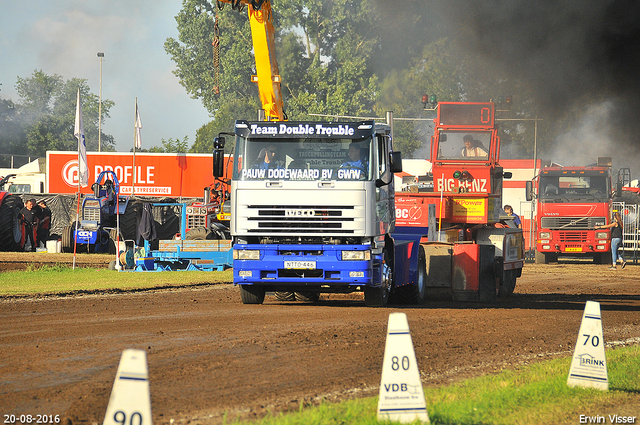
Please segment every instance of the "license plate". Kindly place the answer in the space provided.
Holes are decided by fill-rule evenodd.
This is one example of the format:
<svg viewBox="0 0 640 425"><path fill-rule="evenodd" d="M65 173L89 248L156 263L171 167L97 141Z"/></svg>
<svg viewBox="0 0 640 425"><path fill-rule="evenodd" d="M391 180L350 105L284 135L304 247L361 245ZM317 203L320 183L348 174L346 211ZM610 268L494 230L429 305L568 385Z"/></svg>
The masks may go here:
<svg viewBox="0 0 640 425"><path fill-rule="evenodd" d="M566 249L565 247L565 252L582 252L582 248L580 247L567 247Z"/></svg>
<svg viewBox="0 0 640 425"><path fill-rule="evenodd" d="M316 262L314 261L285 261L284 264L285 269L315 269L316 267Z"/></svg>

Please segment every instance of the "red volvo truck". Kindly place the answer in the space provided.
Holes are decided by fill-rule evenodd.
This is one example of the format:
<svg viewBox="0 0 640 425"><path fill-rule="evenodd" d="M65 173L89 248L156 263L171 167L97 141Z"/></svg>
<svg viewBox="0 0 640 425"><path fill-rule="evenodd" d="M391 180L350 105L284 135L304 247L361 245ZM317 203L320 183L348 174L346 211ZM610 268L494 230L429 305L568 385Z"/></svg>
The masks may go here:
<svg viewBox="0 0 640 425"><path fill-rule="evenodd" d="M536 221L536 250L535 257L536 263L556 262L559 256L571 256L592 257L595 263L610 263L609 230L596 230L594 226L601 226L610 223L613 191L611 173L611 157L600 157L596 165L579 167L574 165L570 167L554 166L544 167L533 181L527 182L527 201L535 199Z"/></svg>

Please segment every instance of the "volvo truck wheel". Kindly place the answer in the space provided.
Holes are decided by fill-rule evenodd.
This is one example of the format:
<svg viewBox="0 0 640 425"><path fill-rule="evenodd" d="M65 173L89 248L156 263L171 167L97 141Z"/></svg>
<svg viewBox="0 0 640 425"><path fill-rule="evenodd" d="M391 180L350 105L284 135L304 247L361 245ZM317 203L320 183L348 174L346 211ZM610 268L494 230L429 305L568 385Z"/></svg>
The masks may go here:
<svg viewBox="0 0 640 425"><path fill-rule="evenodd" d="M239 285L242 303L245 304L263 304L265 296L265 292L264 288L258 286L252 285Z"/></svg>
<svg viewBox="0 0 640 425"><path fill-rule="evenodd" d="M535 253L535 263L538 264L547 264L547 257L545 253L541 252L540 252L536 250Z"/></svg>

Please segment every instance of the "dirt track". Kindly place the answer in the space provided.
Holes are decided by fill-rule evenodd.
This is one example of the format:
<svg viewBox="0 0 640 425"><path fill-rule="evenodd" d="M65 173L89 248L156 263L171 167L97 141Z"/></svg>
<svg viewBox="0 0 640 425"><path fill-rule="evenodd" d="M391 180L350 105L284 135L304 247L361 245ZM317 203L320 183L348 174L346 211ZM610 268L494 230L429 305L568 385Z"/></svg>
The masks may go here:
<svg viewBox="0 0 640 425"><path fill-rule="evenodd" d="M354 397L377 395L388 315L396 310L407 313L418 361L425 385L436 385L571 353L575 344L585 300L600 301L606 342L640 343L640 266L629 265L624 271L610 272L602 264L562 264L541 266L528 264L512 298L493 305L443 302L429 302L422 307L373 309L365 307L361 296L324 296L319 305L277 302L272 296L261 306L242 306L237 288L227 284L140 293L109 295L99 294L65 298L0 299L0 413L60 415L75 424L102 423L122 349L131 348L146 349L148 356L154 424L176 422L221 423L223 413L250 418L274 411L298 408L300 404ZM640 394L629 408L640 414Z"/></svg>

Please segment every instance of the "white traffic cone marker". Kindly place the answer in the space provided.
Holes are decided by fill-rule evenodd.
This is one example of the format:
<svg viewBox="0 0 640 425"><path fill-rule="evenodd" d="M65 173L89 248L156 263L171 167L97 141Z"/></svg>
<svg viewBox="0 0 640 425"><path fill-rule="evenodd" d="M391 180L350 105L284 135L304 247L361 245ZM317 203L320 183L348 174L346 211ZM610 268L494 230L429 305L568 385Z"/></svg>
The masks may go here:
<svg viewBox="0 0 640 425"><path fill-rule="evenodd" d="M407 423L418 420L429 424L429 420L425 398L407 319L406 313L391 313L389 317L379 396L377 416L379 420L389 420Z"/></svg>
<svg viewBox="0 0 640 425"><path fill-rule="evenodd" d="M572 387L578 386L598 389L608 391L608 378L600 308L600 303L593 301L587 301L585 307L579 332L572 359L571 367L567 381L567 385Z"/></svg>
<svg viewBox="0 0 640 425"><path fill-rule="evenodd" d="M123 352L117 372L109 403L107 408L103 425L152 425L150 390L148 374L146 352L143 350L127 349Z"/></svg>

